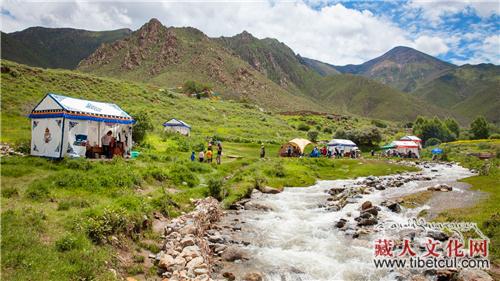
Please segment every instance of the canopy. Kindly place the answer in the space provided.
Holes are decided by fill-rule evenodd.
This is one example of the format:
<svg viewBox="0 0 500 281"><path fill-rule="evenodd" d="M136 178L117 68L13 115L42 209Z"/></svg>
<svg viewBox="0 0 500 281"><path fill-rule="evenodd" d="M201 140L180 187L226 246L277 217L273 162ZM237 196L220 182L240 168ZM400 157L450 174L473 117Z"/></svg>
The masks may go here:
<svg viewBox="0 0 500 281"><path fill-rule="evenodd" d="M413 136L409 135L411 136L405 136L400 139L402 141L408 141L419 142L417 143L422 142L422 140L416 136Z"/></svg>
<svg viewBox="0 0 500 281"><path fill-rule="evenodd" d="M280 155L284 156L288 155L287 154L288 145L292 147L292 155L294 156L298 156L304 153L304 150L306 146L313 143L306 139L296 138L297 139L293 139L286 143L281 146L280 151Z"/></svg>
<svg viewBox="0 0 500 281"><path fill-rule="evenodd" d="M393 144L395 148L419 148L419 145L413 141L394 141L390 144Z"/></svg>
<svg viewBox="0 0 500 281"><path fill-rule="evenodd" d="M433 154L442 154L443 152L444 151L440 148L435 148L430 152Z"/></svg>
<svg viewBox="0 0 500 281"><path fill-rule="evenodd" d="M92 101L80 99L49 93L40 102L32 111L28 118L56 118L63 117L68 119L85 120L89 120L101 122L127 124L131 124L135 123L132 117L115 104Z"/></svg>
<svg viewBox="0 0 500 281"><path fill-rule="evenodd" d="M384 149L391 149L397 147L392 143L385 145L380 148Z"/></svg>
<svg viewBox="0 0 500 281"><path fill-rule="evenodd" d="M165 122L163 125L165 127L185 127L191 129L191 126L186 123L183 121L174 118L169 121Z"/></svg>
<svg viewBox="0 0 500 281"><path fill-rule="evenodd" d="M351 140L341 139L332 139L328 144L328 146L341 146L356 147L357 145L353 142Z"/></svg>

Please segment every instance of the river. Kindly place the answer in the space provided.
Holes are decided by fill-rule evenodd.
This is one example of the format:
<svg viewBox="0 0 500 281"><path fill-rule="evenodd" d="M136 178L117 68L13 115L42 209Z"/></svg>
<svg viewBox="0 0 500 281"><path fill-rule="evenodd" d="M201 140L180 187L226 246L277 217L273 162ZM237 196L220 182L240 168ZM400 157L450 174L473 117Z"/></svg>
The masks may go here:
<svg viewBox="0 0 500 281"><path fill-rule="evenodd" d="M356 230L354 217L359 216L361 204L366 201L370 201L378 207L384 200L396 198L423 190L427 187L439 183L443 183L453 186L453 191L438 194L445 199L435 201L436 207L447 208L442 204L451 204L447 207L458 207L462 205L472 204L482 195L469 190L467 185L456 181L473 175L472 171L456 165L428 164L433 166L421 166L422 171L417 173L406 173L398 176L402 178L417 174L430 177L431 181L408 181L401 186L373 192L369 194L359 195L349 204L339 211L327 211L322 205L330 196L326 191L332 188L351 188L364 179L323 181L319 181L313 186L303 188L295 187L285 188L283 192L274 195L258 193L253 196L252 201L271 207L271 211L253 210L234 211L226 217L226 221L239 221L243 230L231 233L233 240L248 241L248 245L242 247L248 254L249 259L241 262L225 264L226 269L235 272L242 272L256 270L264 274L264 280L385 280L392 280L397 276L385 270L375 270L373 263L374 252L373 240L384 235L384 230L367 234L354 240L351 234ZM381 207L378 216L379 223L398 222L405 222L414 217L423 209L435 207L427 205L413 209L403 209L400 213L391 212L387 207ZM341 231L333 226L342 218L347 220L347 231ZM381 179L390 179L390 175Z"/></svg>

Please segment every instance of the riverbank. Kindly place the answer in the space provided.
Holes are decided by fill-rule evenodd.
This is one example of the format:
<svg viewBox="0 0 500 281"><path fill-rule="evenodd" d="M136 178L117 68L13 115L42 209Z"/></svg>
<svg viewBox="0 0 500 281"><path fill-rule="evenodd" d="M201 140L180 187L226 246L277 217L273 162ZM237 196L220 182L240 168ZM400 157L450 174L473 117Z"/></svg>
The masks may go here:
<svg viewBox="0 0 500 281"><path fill-rule="evenodd" d="M453 165L435 165L417 173L352 180L320 181L316 185L306 188L287 188L281 194L273 195L254 192L251 201L243 201L241 210L229 211L221 224L221 231L218 235L225 238L225 245L233 253L229 259L223 252L217 253L219 264L219 276L235 276L242 278L247 275L260 276L265 280L297 280L304 279L327 280L374 280L402 278L406 280L418 276L423 280L435 278L436 274L460 275L460 272L439 272L429 273L409 271L398 271L390 273L385 270L374 270L372 262L373 254L373 239L381 235L394 236L401 240L409 232L399 233L385 232L376 226L391 222L402 223L417 215L420 210L407 209L398 202L390 199L421 191L438 184L442 185L443 191L434 191L453 196L468 196L469 191L457 188L460 184L456 180L473 175L469 170ZM423 238L427 233L413 233Z"/></svg>

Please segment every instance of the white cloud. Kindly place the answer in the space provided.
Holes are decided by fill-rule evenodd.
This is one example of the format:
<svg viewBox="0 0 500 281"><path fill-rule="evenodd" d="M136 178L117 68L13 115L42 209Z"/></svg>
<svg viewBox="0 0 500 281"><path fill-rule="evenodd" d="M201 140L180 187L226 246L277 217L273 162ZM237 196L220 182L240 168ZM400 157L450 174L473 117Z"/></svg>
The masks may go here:
<svg viewBox="0 0 500 281"><path fill-rule="evenodd" d="M486 18L496 14L500 14L500 3L496 0L462 0L458 1L442 0L413 0L408 3L408 9L417 9L421 10L425 18L436 24L437 23L441 22L441 17L456 14L462 12L467 12L470 10L476 13L479 17Z"/></svg>
<svg viewBox="0 0 500 281"><path fill-rule="evenodd" d="M498 65L500 64L500 35L492 35L487 37L480 43L476 43L469 46L468 50L474 54L470 58L462 60L458 59L453 60L453 62L460 65L465 64L492 63Z"/></svg>
<svg viewBox="0 0 500 281"><path fill-rule="evenodd" d="M448 46L442 38L424 35L419 37L415 40L415 48L425 53L435 56L446 53L450 50Z"/></svg>

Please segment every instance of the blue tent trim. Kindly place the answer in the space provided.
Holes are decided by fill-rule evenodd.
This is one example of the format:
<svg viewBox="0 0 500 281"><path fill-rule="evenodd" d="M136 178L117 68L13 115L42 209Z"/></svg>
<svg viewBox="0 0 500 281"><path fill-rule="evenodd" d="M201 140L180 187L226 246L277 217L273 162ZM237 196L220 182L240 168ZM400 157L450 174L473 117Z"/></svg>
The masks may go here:
<svg viewBox="0 0 500 281"><path fill-rule="evenodd" d="M135 124L136 121L132 119L128 120L119 119L107 118L102 118L91 116L78 116L72 115L68 113L57 113L53 114L30 114L28 117L32 119L49 118L58 118L63 117L68 119L79 120L88 120L102 122L110 123L125 124Z"/></svg>
<svg viewBox="0 0 500 281"><path fill-rule="evenodd" d="M169 121L164 123L163 126L166 127L185 127L191 129L191 126L190 126L184 122L180 120L173 118L173 119ZM176 121L180 123L170 123L172 121Z"/></svg>

